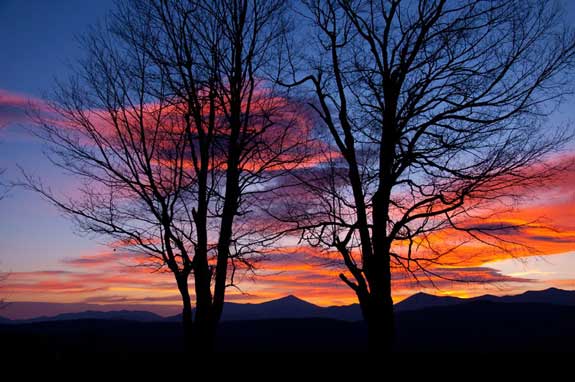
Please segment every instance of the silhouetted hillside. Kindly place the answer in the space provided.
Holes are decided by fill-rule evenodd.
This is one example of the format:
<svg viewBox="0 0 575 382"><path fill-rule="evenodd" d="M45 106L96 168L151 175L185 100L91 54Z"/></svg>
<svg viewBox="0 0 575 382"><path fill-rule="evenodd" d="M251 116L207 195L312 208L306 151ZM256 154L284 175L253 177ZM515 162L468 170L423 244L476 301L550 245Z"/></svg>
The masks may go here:
<svg viewBox="0 0 575 382"><path fill-rule="evenodd" d="M432 307L447 306L482 301L504 303L537 303L559 305L575 306L575 291L570 291L553 288L539 291L528 291L518 295L503 296L485 295L467 299L448 296L439 296L423 293L418 293L411 296L399 303L395 305L396 311L406 311L423 309Z"/></svg>
<svg viewBox="0 0 575 382"><path fill-rule="evenodd" d="M11 301L0 310L0 315L13 320L27 320L42 317L54 317L62 314L71 313L80 313L88 311L108 312L123 311L144 311L153 313L162 317L170 316L181 312L181 307L174 305L144 304L133 305L129 304L103 304L81 303L66 303L44 302Z"/></svg>
<svg viewBox="0 0 575 382"><path fill-rule="evenodd" d="M549 304L521 303L497 303L485 301L476 301L471 303L398 312L396 351L571 351L575 338L575 307ZM141 322L121 320L74 320L0 325L0 336L8 349L15 349L13 354L26 353L31 349L72 358L79 357L87 350L101 352L113 351L127 354L135 352L183 351L180 324L175 322ZM223 322L218 333L217 350L224 351L363 351L366 347L366 332L363 322L351 322L328 319L313 318L309 319L276 319Z"/></svg>
<svg viewBox="0 0 575 382"><path fill-rule="evenodd" d="M518 295L496 297L498 296L480 296L472 300L484 301L487 300L496 302L515 303L537 303L561 305L575 306L575 291L562 290L557 288L551 288L541 291L527 291Z"/></svg>
<svg viewBox="0 0 575 382"><path fill-rule="evenodd" d="M292 295L262 303L252 304L225 303L222 320L226 321L249 320L284 319L297 318L319 318L352 321L357 321L362 319L361 313L359 305L355 304L344 306L321 307L310 303ZM181 320L181 315L177 315L166 319L169 321L175 322Z"/></svg>
<svg viewBox="0 0 575 382"><path fill-rule="evenodd" d="M27 322L60 321L91 319L98 320L117 320L140 321L144 322L151 321L160 321L164 318L156 314L145 311L130 311L126 310L112 311L93 311L87 311L76 313L65 313L50 317L40 317L22 321Z"/></svg>
<svg viewBox="0 0 575 382"><path fill-rule="evenodd" d="M224 306L222 321L283 319L304 318L318 318L351 321L357 321L362 320L361 311L358 304L343 306L320 307L291 295L282 298L262 303L249 304L243 304L227 302ZM558 305L575 306L575 291L567 291L554 288L540 291L530 291L516 296L500 296L486 295L468 299L446 296L437 296L424 293L417 293L395 305L396 312L415 311L435 307L442 307L479 302L514 303L514 304L535 303ZM93 310L38 317L19 322L31 322L80 319L100 319L146 321L157 321L180 322L181 315L165 317L147 311L117 310L107 310L108 306L97 306L108 311ZM21 303L15 302L10 305L25 304L26 309L32 309L35 303ZM4 322L17 323L16 319Z"/></svg>
<svg viewBox="0 0 575 382"><path fill-rule="evenodd" d="M267 319L290 318L309 318L321 316L323 308L310 303L291 295L279 299L257 304L248 304L226 303L223 314L223 319L227 321L236 320L256 320Z"/></svg>
<svg viewBox="0 0 575 382"><path fill-rule="evenodd" d="M432 307L436 307L454 305L466 302L467 300L460 298L448 296L437 296L421 292L411 296L406 299L395 305L395 311L409 311L422 309Z"/></svg>

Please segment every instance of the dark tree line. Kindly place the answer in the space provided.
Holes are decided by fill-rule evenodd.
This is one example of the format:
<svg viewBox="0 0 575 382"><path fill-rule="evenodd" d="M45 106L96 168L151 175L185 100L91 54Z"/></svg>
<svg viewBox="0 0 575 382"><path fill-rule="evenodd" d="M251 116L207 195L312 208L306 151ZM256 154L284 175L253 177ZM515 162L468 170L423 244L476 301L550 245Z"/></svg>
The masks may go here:
<svg viewBox="0 0 575 382"><path fill-rule="evenodd" d="M145 252L156 266L173 274L182 299L184 325L191 350L211 350L222 311L227 287L234 285L235 270L250 270L259 250L284 235L299 233L309 244L337 250L348 271L339 276L356 294L369 329L370 351L390 350L393 340L392 272L399 268L414 275L434 275L433 267L455 248L435 248L430 236L446 228L488 245L501 245L497 230L467 224L493 202L516 196L518 190L562 170L544 161L570 136L568 130L548 129L544 118L569 90L575 50L575 35L562 21L560 8L553 2L530 0L307 0L291 4L278 0L224 0L211 2L180 0L125 1L82 42L88 57L78 65L76 77L60 85L54 98L52 115L41 117L41 136L51 145L53 162L85 181L80 198L64 199L29 175L26 183L74 218L83 230L122 240L128 248ZM311 108L318 120L312 131L298 119ZM301 168L309 154L323 159L312 168ZM306 107L279 92L279 88L308 101Z"/></svg>

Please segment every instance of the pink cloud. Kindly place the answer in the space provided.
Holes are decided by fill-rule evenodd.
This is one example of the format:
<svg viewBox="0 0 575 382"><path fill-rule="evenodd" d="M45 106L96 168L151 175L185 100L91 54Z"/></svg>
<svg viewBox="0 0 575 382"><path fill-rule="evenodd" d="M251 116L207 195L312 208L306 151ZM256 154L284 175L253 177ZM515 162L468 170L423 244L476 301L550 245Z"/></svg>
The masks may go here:
<svg viewBox="0 0 575 382"><path fill-rule="evenodd" d="M16 123L30 122L30 118L27 113L28 110L35 110L41 112L48 112L49 110L48 106L45 101L37 98L17 93L10 92L6 90L0 89L0 128Z"/></svg>

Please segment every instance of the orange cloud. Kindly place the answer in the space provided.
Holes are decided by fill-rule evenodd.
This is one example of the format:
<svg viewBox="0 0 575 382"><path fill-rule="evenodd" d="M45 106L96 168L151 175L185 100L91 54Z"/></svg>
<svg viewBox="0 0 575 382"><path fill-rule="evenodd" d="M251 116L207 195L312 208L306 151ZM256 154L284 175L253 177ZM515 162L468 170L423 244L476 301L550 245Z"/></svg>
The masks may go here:
<svg viewBox="0 0 575 382"><path fill-rule="evenodd" d="M550 255L568 252L575 249L575 182L575 155L571 154L555 158L542 167L556 166L563 169L553 177L521 189L517 186L514 192L519 198L494 202L456 218L458 229L448 227L432 233L414 242L417 253L413 256L420 258L422 265L432 267L437 262L454 267L474 267L502 259ZM395 248L396 253L407 256L408 242L399 242ZM425 262L425 258L434 260ZM464 231L469 230L472 236Z"/></svg>
<svg viewBox="0 0 575 382"><path fill-rule="evenodd" d="M3 291L11 301L41 301L64 302L78 302L96 296L105 296L111 294L117 294L119 290L128 298L138 299L145 295L173 294L175 290L171 279L167 274L160 274L154 275L129 272L131 273L87 272L59 271L41 271L37 272L11 272L3 287Z"/></svg>

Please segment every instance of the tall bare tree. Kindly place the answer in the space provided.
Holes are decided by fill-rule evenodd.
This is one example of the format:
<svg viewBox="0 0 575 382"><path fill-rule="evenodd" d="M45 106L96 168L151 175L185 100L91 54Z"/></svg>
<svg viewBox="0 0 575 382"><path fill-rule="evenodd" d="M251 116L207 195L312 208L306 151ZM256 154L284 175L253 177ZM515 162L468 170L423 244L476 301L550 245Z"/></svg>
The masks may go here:
<svg viewBox="0 0 575 382"><path fill-rule="evenodd" d="M41 135L52 147L51 159L68 172L85 180L81 198L63 199L29 176L27 183L75 219L83 230L122 240L127 247L150 255L156 265L172 272L182 298L184 329L194 351L206 351L213 347L217 325L222 314L226 288L234 285L234 275L237 268L249 269L259 247L275 237L265 224L246 224L266 184L282 174L304 152L299 148L306 131L298 129L291 104L277 95L264 77L280 45L285 26L283 1L224 0L212 2L180 0L134 1L121 3L115 12L84 41L88 59L80 64L77 78L60 86L53 109L55 114L43 118ZM196 309L193 315L189 281L192 275Z"/></svg>
<svg viewBox="0 0 575 382"><path fill-rule="evenodd" d="M437 248L430 235L439 230L449 229L489 245L501 245L504 240L497 231L481 225L470 225L470 215L480 216L487 204L517 195L519 186L527 186L552 175L558 168L544 163L546 155L558 149L570 133L541 123L557 101L570 90L575 48L574 33L562 22L560 9L555 2L528 0L350 0L306 0L298 10L308 21L304 59L296 62L296 55L291 55L292 75L281 80L284 85L308 91L316 99L312 103L338 155L326 155L326 162L312 173L295 172L302 196L277 216L296 225L311 244L337 249L348 270L339 276L356 293L368 328L370 351L390 350L393 341L394 323L392 292L392 269L399 268L416 275L433 274L433 266L455 248Z"/></svg>

